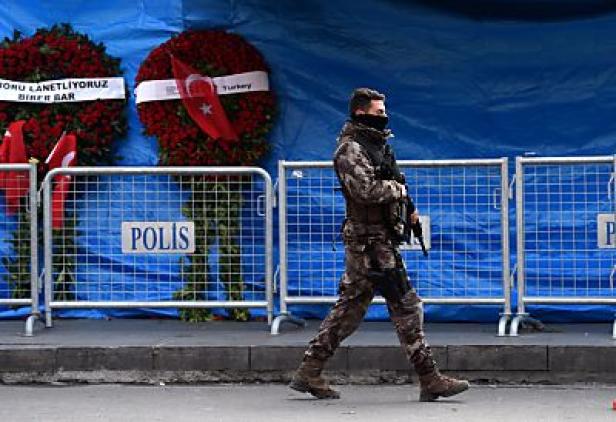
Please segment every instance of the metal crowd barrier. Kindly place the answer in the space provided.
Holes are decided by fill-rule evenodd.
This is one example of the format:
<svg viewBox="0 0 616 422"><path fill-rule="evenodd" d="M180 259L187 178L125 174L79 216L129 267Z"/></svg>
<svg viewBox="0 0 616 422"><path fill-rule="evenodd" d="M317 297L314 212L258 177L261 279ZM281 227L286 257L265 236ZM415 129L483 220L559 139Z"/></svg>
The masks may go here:
<svg viewBox="0 0 616 422"><path fill-rule="evenodd" d="M260 168L232 167L95 167L91 168L62 168L51 170L44 181L44 237L46 326L52 327L52 311L61 308L227 308L228 312L244 312L249 308L263 308L271 325L273 315L272 274L272 187L270 176Z"/></svg>
<svg viewBox="0 0 616 422"><path fill-rule="evenodd" d="M519 325L526 320L531 319L525 307L530 304L587 304L616 304L616 295L614 291L614 277L616 273L616 212L614 178L616 165L615 156L597 156L593 157L517 157L516 162L516 211L518 312L511 325L510 334L514 336L518 335ZM613 325L613 337L616 338L616 320Z"/></svg>
<svg viewBox="0 0 616 422"><path fill-rule="evenodd" d="M0 164L0 190L3 196L3 218L0 222L0 230L4 235L4 240L1 251L0 308L16 308L28 305L31 309L25 325L25 336L32 336L34 322L40 315L38 305L38 278L37 203L37 173L35 164Z"/></svg>
<svg viewBox="0 0 616 422"><path fill-rule="evenodd" d="M412 282L426 304L442 304L501 305L502 311L498 326L498 335L506 335L506 326L511 316L511 297L508 208L509 204L508 159L492 159L400 161L400 166L404 173L423 219L425 237L429 244L429 257L424 259L417 244L402 250ZM288 322L303 325L304 321L292 315L288 306L333 303L337 300L338 281L344 270L344 248L339 234L344 215L344 201L331 162L294 162L280 161L278 180L279 203L280 291L280 314L272 325L272 334L278 334L282 322ZM384 299L378 296L373 303L382 304Z"/></svg>

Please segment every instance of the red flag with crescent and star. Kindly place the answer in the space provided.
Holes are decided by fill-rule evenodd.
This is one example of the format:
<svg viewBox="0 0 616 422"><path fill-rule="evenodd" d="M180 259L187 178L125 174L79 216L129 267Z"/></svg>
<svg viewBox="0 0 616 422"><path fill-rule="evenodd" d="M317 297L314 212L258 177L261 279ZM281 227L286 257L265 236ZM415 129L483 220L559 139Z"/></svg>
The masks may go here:
<svg viewBox="0 0 616 422"><path fill-rule="evenodd" d="M22 130L26 121L20 120L10 124L4 136L2 144L0 147L0 162L9 164L24 163L28 163ZM0 186L5 192L7 214L14 214L18 211L20 204L20 198L28 192L29 186L29 178L27 173L21 172L10 171L8 172L1 172L0 182Z"/></svg>
<svg viewBox="0 0 616 422"><path fill-rule="evenodd" d="M45 162L48 166L48 171L58 167L67 167L71 166L76 162L77 156L77 148L76 136L71 133L65 133L60 138ZM70 175L59 175L54 177L54 185L51 202L52 202L52 229L59 229L63 227L65 202L70 190L72 178Z"/></svg>
<svg viewBox="0 0 616 422"><path fill-rule="evenodd" d="M171 58L173 71L174 76L180 96L189 114L195 123L208 135L214 139L218 140L237 141L238 138L231 125L221 104L217 94L215 86L209 77L203 76L189 66L172 56ZM221 142L221 146L226 145Z"/></svg>

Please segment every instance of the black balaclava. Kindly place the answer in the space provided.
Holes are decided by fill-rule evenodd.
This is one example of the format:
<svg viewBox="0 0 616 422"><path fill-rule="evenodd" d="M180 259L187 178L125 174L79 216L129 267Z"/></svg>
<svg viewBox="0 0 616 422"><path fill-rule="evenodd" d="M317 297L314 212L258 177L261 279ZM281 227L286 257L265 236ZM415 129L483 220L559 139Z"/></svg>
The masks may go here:
<svg viewBox="0 0 616 422"><path fill-rule="evenodd" d="M388 116L384 115L364 114L354 114L351 119L356 122L380 131L384 131L387 126L388 122Z"/></svg>

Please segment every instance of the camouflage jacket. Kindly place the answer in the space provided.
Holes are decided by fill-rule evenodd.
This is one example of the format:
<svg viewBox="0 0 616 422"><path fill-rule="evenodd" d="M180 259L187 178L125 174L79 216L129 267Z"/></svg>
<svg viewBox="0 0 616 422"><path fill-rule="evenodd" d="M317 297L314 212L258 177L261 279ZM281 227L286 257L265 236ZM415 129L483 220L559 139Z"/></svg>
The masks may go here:
<svg viewBox="0 0 616 422"><path fill-rule="evenodd" d="M396 221L398 206L403 197L404 191L404 185L393 180L383 180L378 177L378 170L374 166L367 152L361 143L372 142L384 149L390 132L383 132L349 121L344 125L338 139L338 144L333 158L335 170L342 187L346 202L346 226L351 226L351 232L359 236L388 233L392 228L391 221ZM350 232L345 228L344 233Z"/></svg>

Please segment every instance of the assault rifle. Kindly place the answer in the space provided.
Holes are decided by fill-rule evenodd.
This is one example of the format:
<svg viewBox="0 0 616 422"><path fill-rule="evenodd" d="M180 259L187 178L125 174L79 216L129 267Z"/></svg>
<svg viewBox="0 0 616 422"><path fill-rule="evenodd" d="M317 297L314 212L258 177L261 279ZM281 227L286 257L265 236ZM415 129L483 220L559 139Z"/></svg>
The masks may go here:
<svg viewBox="0 0 616 422"><path fill-rule="evenodd" d="M382 153L382 159L378 160L370 153L371 148L364 146L370 157L373 163L379 162L381 164L375 166L375 175L377 179L384 180L394 180L399 183L405 185L407 191L407 195L402 204L400 219L404 227L402 235L398 238L398 242L403 243L410 243L413 235L417 239L421 247L424 256L427 256L428 254L424 241L422 228L420 222L413 223L411 215L417 210L408 192L409 191L405 176L400 170L396 162L393 151L390 145L386 144Z"/></svg>

